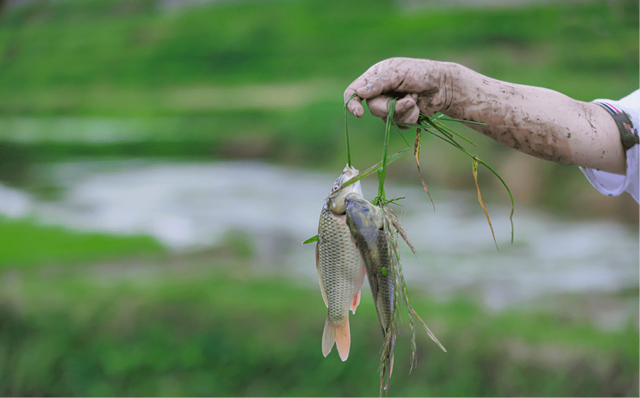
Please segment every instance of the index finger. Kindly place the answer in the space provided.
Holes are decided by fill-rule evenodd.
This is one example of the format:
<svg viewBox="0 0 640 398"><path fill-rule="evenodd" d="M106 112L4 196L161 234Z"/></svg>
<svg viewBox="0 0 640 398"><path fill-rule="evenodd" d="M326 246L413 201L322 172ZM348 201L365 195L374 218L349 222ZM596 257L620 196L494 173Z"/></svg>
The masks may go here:
<svg viewBox="0 0 640 398"><path fill-rule="evenodd" d="M378 92L374 95L380 94L383 90L383 89L372 91L370 90L372 85L378 78L379 71L382 65L389 62L389 60L383 60L373 65L368 69L348 86L344 93L344 100L346 103L354 93L358 95L347 104L347 110L355 116L362 117L364 113L364 109L361 103L363 99L369 98L373 96L373 92Z"/></svg>
<svg viewBox="0 0 640 398"><path fill-rule="evenodd" d="M352 101L347 105L347 109L353 114L359 117L363 116L364 110L361 104L362 99L369 99L386 92L392 92L396 91L403 92L409 92L408 87L401 87L407 84L405 81L407 63L415 63L416 60L409 58L391 58L379 62L370 67L365 73L349 85L343 96L346 102L352 94L356 93L358 97L356 101Z"/></svg>

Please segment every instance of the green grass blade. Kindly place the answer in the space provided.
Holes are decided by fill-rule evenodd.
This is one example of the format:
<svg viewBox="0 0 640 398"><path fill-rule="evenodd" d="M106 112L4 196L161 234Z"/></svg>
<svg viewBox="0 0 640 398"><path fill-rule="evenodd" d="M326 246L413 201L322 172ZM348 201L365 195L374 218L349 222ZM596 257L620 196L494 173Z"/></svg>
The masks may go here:
<svg viewBox="0 0 640 398"><path fill-rule="evenodd" d="M423 114L421 114L421 121L431 126L439 131L444 134L450 135L452 134L457 136L472 145L476 146L476 144L470 140L458 133L453 130L439 121L435 121Z"/></svg>
<svg viewBox="0 0 640 398"><path fill-rule="evenodd" d="M507 191L510 197L511 205L511 210L509 219L511 226L511 242L513 245L514 239L514 233L513 216L515 208L513 195L512 194L506 183L499 174L483 161L477 157L477 161L491 171L501 182Z"/></svg>
<svg viewBox="0 0 640 398"><path fill-rule="evenodd" d="M511 227L511 244L514 240L514 232L513 217L515 206L513 196L505 181L504 181L500 175L482 160L470 152L455 140L454 135L474 145L474 143L454 131L444 124L434 121L429 117L423 114L421 114L419 121L422 124L401 123L400 125L412 128L420 128L453 146L464 153L472 159L483 165L493 173L501 182L509 194L511 203L510 221ZM455 119L451 119L452 121L465 122L467 121ZM474 124L481 124L483 123L474 122ZM442 119L446 121L450 119Z"/></svg>
<svg viewBox="0 0 640 398"><path fill-rule="evenodd" d="M421 139L421 129L417 128L416 131L416 136L414 146L414 158L417 166L418 172L423 188L428 195L433 207L435 213L435 205L433 200L431 196L427 185L421 173L420 159Z"/></svg>
<svg viewBox="0 0 640 398"><path fill-rule="evenodd" d="M455 122L466 124L485 125L486 125L486 123L459 119L452 118L443 114L439 114L438 116L433 116L432 119L436 119L444 121Z"/></svg>
<svg viewBox="0 0 640 398"><path fill-rule="evenodd" d="M347 181L341 185L339 189L341 189L346 187L370 175L381 167L383 161L381 161L365 170L360 172L357 176ZM405 148L387 157L387 165L395 161L406 152L411 148Z"/></svg>
<svg viewBox="0 0 640 398"><path fill-rule="evenodd" d="M302 241L302 245L310 243L317 242L318 240L318 235L316 235L308 239L303 242Z"/></svg>
<svg viewBox="0 0 640 398"><path fill-rule="evenodd" d="M478 202L479 202L483 210L489 225L493 238L497 250L499 250L495 235L486 206L482 197L480 188L478 182L478 162L477 157L474 157L472 164L472 171L477 191Z"/></svg>
<svg viewBox="0 0 640 398"><path fill-rule="evenodd" d="M387 106L388 113L387 117L383 149L383 153L382 162L381 168L378 173L379 178L378 197L374 200L374 204L379 205L384 202L386 194L385 195L384 185L386 177L387 159L388 148L390 135L391 127L394 124L393 119L396 101L397 101L394 97L388 101Z"/></svg>
<svg viewBox="0 0 640 398"><path fill-rule="evenodd" d="M343 107L344 116L345 134L346 144L348 165L351 166L350 147L348 129L348 125L347 120L348 122L347 111L347 106L350 101L358 95L355 93L350 96L350 97L345 103Z"/></svg>
<svg viewBox="0 0 640 398"><path fill-rule="evenodd" d="M440 343L436 336L432 333L426 324L412 307L411 308L411 312L413 316L417 319L425 329L430 338L440 347L442 351L447 352L447 351L444 346Z"/></svg>
<svg viewBox="0 0 640 398"><path fill-rule="evenodd" d="M394 125L396 128L396 130L403 140L408 147L412 146L409 143L402 132L398 127L401 126L397 123L394 123Z"/></svg>

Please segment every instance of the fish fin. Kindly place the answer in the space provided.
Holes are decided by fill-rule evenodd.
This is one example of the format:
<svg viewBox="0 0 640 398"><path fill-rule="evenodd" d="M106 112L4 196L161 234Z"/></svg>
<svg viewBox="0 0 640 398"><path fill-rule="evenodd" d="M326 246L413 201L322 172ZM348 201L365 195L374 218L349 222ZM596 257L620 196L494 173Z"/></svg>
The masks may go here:
<svg viewBox="0 0 640 398"><path fill-rule="evenodd" d="M319 265L319 258L318 249L316 246L316 264L318 275L320 288L323 299L324 302L326 307L328 307L328 300L326 292L324 288L324 286L322 276L322 271L320 266Z"/></svg>
<svg viewBox="0 0 640 398"><path fill-rule="evenodd" d="M350 349L350 329L348 316L344 323L340 325L335 326L335 339L338 352L342 361L346 361L348 357Z"/></svg>
<svg viewBox="0 0 640 398"><path fill-rule="evenodd" d="M361 300L361 287L364 281L365 276L366 274L366 270L363 262L360 269L361 273L357 277L355 281L356 283L355 287L356 285L357 292L355 296L354 294L354 298L352 304L350 308L353 314L355 314L357 308Z"/></svg>
<svg viewBox="0 0 640 398"><path fill-rule="evenodd" d="M324 302L326 307L328 308L328 298L322 282L322 280L320 277L320 288L323 299Z"/></svg>
<svg viewBox="0 0 640 398"><path fill-rule="evenodd" d="M322 350L324 357L328 356L332 349L335 341L335 327L329 322L329 318L327 317L324 327L322 339Z"/></svg>
<svg viewBox="0 0 640 398"><path fill-rule="evenodd" d="M360 290L362 285L364 282L366 274L366 269L364 263L365 262L362 262L360 271L361 271L356 280L356 287L359 291Z"/></svg>
<svg viewBox="0 0 640 398"><path fill-rule="evenodd" d="M353 301L350 308L353 314L355 314L357 308L360 302L361 298L361 290L357 290L359 291L354 295Z"/></svg>

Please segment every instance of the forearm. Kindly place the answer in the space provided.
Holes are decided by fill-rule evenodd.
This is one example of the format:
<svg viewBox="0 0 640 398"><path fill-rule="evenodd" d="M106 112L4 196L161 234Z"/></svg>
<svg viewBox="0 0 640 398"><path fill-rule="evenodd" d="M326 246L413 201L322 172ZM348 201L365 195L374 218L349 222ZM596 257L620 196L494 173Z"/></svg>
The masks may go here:
<svg viewBox="0 0 640 398"><path fill-rule="evenodd" d="M485 126L470 124L469 126L482 133L513 148L542 159L583 166L621 174L625 172L626 163L624 150L620 141L618 129L612 117L598 105L574 100L558 92L544 88L514 84L489 78L457 64L446 64L448 71L444 89L445 100L441 112L454 118L486 123Z"/></svg>

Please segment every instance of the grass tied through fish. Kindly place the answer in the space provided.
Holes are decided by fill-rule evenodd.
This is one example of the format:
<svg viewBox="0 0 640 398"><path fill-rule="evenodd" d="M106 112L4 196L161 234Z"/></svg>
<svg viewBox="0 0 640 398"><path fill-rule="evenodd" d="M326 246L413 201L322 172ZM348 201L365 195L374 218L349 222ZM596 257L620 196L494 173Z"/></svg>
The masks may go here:
<svg viewBox="0 0 640 398"><path fill-rule="evenodd" d="M402 303L409 316L409 324L411 335L411 371L415 364L416 343L415 326L416 320L421 324L431 339L445 352L447 351L412 307L402 269L398 235L416 256L416 252L398 218L390 206L392 204L399 205L398 201L404 197L388 199L385 190L385 184L387 167L409 150L413 149L414 158L423 189L429 197L435 212L435 206L426 182L421 174L420 153L423 131L440 139L469 156L472 161L472 171L478 196L478 201L486 217L497 250L498 248L496 238L486 206L482 197L477 177L479 165L483 165L499 179L509 194L511 202L510 220L511 224L511 242L513 243L514 230L513 225L514 202L512 193L500 175L476 155L470 152L456 140L459 139L471 145L475 144L449 127L443 122L455 122L471 124L483 124L463 120L453 119L441 114L430 116L421 113L416 123L398 123L393 120L396 98L388 100L388 114L386 122L382 156L381 161L362 171L356 176L344 182L336 191L347 187L376 172L378 176L378 194L371 202L382 210L384 221L384 229L387 234L392 269L383 271L391 273L394 286L394 302L391 323L387 330L381 352L379 371L380 375L380 393L388 391L393 365L393 359L399 307L396 303ZM408 147L389 155L389 144L391 131L394 126ZM351 167L351 159L346 106L357 94L353 94L344 105L345 129L345 137L347 153L347 164ZM416 135L412 147L398 128L416 128ZM303 244L318 242L318 234L303 242Z"/></svg>
<svg viewBox="0 0 640 398"><path fill-rule="evenodd" d="M409 316L409 324L411 335L411 369L415 364L416 343L415 338L415 319L421 324L431 339L446 353L446 350L413 308L408 293L407 285L402 272L398 235L402 238L414 254L416 253L400 221L389 205L396 203L403 198L387 199L385 188L386 172L388 165L412 148L397 127L416 128L416 134L413 146L414 158L423 188L429 197L435 212L435 206L426 182L422 176L420 162L420 151L423 131L429 133L468 155L472 160L472 171L478 195L478 201L487 219L496 247L498 246L488 212L482 197L477 177L479 165L483 165L493 173L501 182L509 194L512 206L510 215L511 229L511 240L513 244L513 223L514 201L510 190L500 175L476 155L471 153L458 142L458 138L472 145L476 145L447 126L443 122L453 122L476 123L449 118L441 113L431 117L421 113L417 123L396 123L393 119L396 99L392 98L388 102L388 114L386 122L382 158L380 162L361 172L357 176L343 184L342 188L354 183L376 172L378 176L378 195L372 202L381 208L384 216L384 229L388 232L389 246L392 267L389 271L393 274L395 302L403 304ZM392 323L387 331L381 353L379 370L380 374L380 393L388 391L393 365L393 352L397 327L398 313L398 305L393 307ZM396 127L408 147L389 156L389 143L392 127ZM346 104L356 96L354 93L344 105L345 113L345 132L348 162L351 166L350 148L346 110Z"/></svg>

